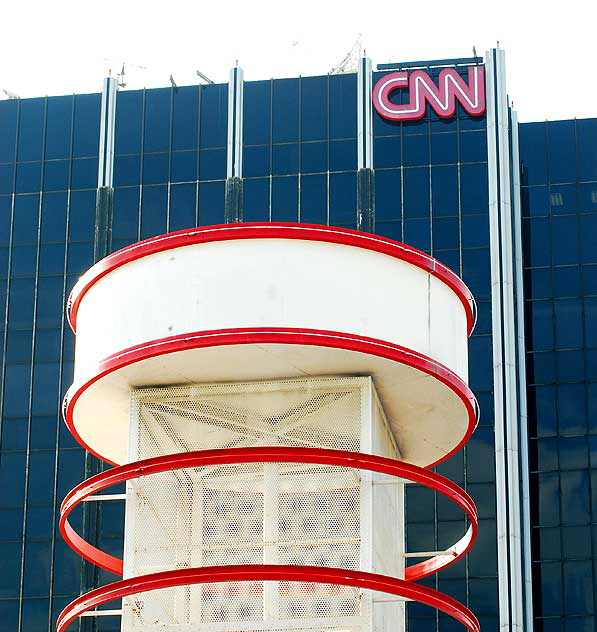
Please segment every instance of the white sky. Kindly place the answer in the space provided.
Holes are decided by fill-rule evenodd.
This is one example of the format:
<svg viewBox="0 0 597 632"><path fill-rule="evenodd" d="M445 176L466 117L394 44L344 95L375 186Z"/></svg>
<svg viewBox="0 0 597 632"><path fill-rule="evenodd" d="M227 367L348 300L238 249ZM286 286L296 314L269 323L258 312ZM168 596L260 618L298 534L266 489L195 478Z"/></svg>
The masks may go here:
<svg viewBox="0 0 597 632"><path fill-rule="evenodd" d="M101 80L111 67L115 75L126 61L127 88L168 86L171 73L179 86L197 83L196 68L217 82L226 82L229 70L238 58L247 80L325 74L341 60L362 32L362 43L374 63L472 56L473 45L481 55L499 40L507 55L508 90L522 121L597 116L597 49L595 44L596 0L497 0L452 2L433 0L412 3L340 2L336 0L298 0L294 2L261 0L154 1L112 0L6 0L0 10L0 98L6 98L3 88L23 97L99 91Z"/></svg>

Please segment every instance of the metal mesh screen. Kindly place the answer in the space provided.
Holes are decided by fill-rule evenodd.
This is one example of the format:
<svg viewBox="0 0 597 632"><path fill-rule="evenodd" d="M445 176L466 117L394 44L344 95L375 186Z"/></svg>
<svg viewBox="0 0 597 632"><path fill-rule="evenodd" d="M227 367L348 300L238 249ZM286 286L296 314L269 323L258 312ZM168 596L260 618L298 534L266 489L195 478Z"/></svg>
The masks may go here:
<svg viewBox="0 0 597 632"><path fill-rule="evenodd" d="M368 475L354 469L318 465L257 463L192 468L146 476L130 483L127 492L127 516L125 548L125 577L172 569L199 566L273 563L277 564L310 565L363 569L362 489ZM370 418L372 406L369 378L323 378L245 384L205 385L139 389L132 392L131 423L131 461L190 450L271 445L320 447L359 451L364 418ZM293 582L231 582L157 590L123 603L123 632L170 630L262 630L284 628L316 630L359 630L367 608L358 591L353 588Z"/></svg>
<svg viewBox="0 0 597 632"><path fill-rule="evenodd" d="M137 426L138 437L134 444L131 461L169 453L197 450L249 446L276 445L303 447L321 447L358 451L360 446L361 407L365 405L367 378L322 378L318 379L137 389L133 392L132 425Z"/></svg>

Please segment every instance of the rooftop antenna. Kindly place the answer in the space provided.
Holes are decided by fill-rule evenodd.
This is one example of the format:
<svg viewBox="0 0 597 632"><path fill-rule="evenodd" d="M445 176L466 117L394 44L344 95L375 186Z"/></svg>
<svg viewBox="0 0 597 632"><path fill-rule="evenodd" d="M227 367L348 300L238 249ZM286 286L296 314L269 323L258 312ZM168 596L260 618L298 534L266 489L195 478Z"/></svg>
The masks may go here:
<svg viewBox="0 0 597 632"><path fill-rule="evenodd" d="M17 99L21 98L17 94L9 90L5 89L3 89L4 94L11 100Z"/></svg>
<svg viewBox="0 0 597 632"><path fill-rule="evenodd" d="M121 71L117 75L117 85L122 88L126 87L125 78L125 65L123 61Z"/></svg>
<svg viewBox="0 0 597 632"><path fill-rule="evenodd" d="M348 72L354 72L358 65L359 56L362 49L361 43L362 37L362 33L359 33L355 42L351 48L338 64L331 69L328 74L340 74Z"/></svg>
<svg viewBox="0 0 597 632"><path fill-rule="evenodd" d="M203 80L208 84L212 84L215 82L208 77L204 74L198 70L196 70L196 74Z"/></svg>
<svg viewBox="0 0 597 632"><path fill-rule="evenodd" d="M144 70L148 70L148 67L143 65L133 64L122 60L121 65L121 69L119 73L116 72L117 84L120 88L124 88L127 85L125 81L126 70L124 69L128 66L130 68L132 67L136 69ZM116 61L112 59L108 58L103 59L116 67L118 65ZM112 65L108 72L109 76L112 76Z"/></svg>
<svg viewBox="0 0 597 632"><path fill-rule="evenodd" d="M477 53L476 48L474 45L472 49L473 51L473 57L477 58Z"/></svg>
<svg viewBox="0 0 597 632"><path fill-rule="evenodd" d="M178 91L178 87L174 79L172 74L170 74L169 79L174 90L176 92Z"/></svg>

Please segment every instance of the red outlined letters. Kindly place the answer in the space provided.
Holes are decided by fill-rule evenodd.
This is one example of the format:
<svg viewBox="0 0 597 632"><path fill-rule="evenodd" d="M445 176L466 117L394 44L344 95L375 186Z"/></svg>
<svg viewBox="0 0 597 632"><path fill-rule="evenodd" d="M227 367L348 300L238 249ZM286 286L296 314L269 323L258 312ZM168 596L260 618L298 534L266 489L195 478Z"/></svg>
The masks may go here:
<svg viewBox="0 0 597 632"><path fill-rule="evenodd" d="M437 86L426 71L421 70L392 72L382 77L375 85L373 91L373 105L381 117L396 121L421 119L425 114L427 102L439 117L448 118L454 115L457 101L461 104L466 112L471 115L481 115L485 110L484 66L468 66L468 85L455 68L445 68L440 72ZM401 88L407 88L409 92L409 102L404 104L393 104L389 98L392 92Z"/></svg>

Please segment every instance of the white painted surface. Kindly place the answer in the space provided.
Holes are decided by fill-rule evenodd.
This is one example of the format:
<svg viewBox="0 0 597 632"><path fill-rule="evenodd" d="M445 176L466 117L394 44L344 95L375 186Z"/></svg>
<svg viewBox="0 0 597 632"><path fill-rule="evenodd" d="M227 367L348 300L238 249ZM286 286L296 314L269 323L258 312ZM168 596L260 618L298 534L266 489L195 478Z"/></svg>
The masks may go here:
<svg viewBox="0 0 597 632"><path fill-rule="evenodd" d="M372 377L402 460L419 465L427 465L441 458L456 447L467 431L469 419L465 404L453 390L432 376L394 361L363 353L315 346L280 344L247 344L186 350L137 362L105 376L88 387L76 402L73 415L75 426L85 442L102 455L117 463L128 462L129 395L131 386L141 386L248 381L329 375L359 375Z"/></svg>
<svg viewBox="0 0 597 632"><path fill-rule="evenodd" d="M346 467L293 463L262 463L191 468L176 472L165 472L138 479L127 489L125 543L125 578L191 566L249 563L310 565L352 569L404 578L404 530L403 481L394 477ZM286 445L360 451L396 459L399 455L370 377L338 377L245 383L203 384L135 390L129 396L131 415L131 460L196 449L216 449L233 442L235 446ZM142 599L123 600L123 632L146 631L148 626L175 632L226 624L225 630L265 630L269 624L278 623L277 630L376 632L399 632L404 630L404 601L385 593L342 587L334 591L316 584L308 592L299 588L289 598L285 582L263 582L263 590L238 591L238 584L221 583L215 593L200 586L180 587L146 593ZM238 617L242 608L251 615Z"/></svg>
<svg viewBox="0 0 597 632"><path fill-rule="evenodd" d="M117 268L95 283L83 297L78 312L75 381L93 375L99 361L116 352L141 343L182 333L240 327L290 327L327 330L363 335L399 344L432 357L467 380L467 327L465 310L458 296L440 280L419 268L390 256L356 247L304 240L268 238L236 240L191 245L147 256ZM258 379L259 367L254 367Z"/></svg>

